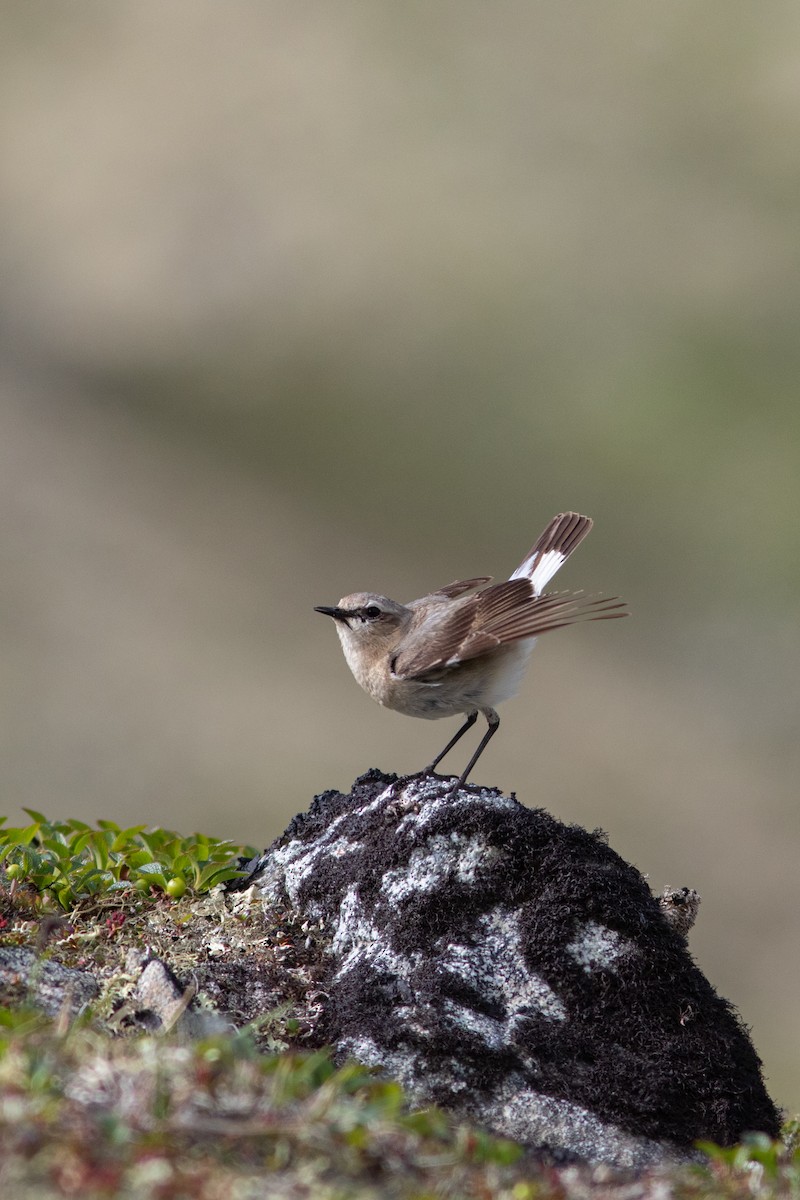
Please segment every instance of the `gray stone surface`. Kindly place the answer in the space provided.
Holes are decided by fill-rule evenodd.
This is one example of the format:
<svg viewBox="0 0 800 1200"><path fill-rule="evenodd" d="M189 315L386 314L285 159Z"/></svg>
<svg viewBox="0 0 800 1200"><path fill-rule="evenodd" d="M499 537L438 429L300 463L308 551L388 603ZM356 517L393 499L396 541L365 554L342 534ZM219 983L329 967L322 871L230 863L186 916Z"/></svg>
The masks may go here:
<svg viewBox="0 0 800 1200"><path fill-rule="evenodd" d="M0 1002L15 1008L26 1002L52 1018L66 1011L72 1018L98 997L100 988L94 977L88 972L65 966L55 961L38 955L31 949L15 946L0 946Z"/></svg>

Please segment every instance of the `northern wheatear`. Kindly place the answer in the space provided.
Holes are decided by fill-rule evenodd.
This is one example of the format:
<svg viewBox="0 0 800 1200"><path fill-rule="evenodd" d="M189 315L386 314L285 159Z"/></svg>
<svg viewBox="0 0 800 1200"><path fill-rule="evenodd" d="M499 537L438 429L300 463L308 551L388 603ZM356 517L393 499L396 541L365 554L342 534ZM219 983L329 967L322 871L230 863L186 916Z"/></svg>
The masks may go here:
<svg viewBox="0 0 800 1200"><path fill-rule="evenodd" d="M542 595L543 588L592 528L591 518L569 511L555 516L522 562L507 581L492 585L490 576L455 581L405 605L374 593L355 593L342 598L335 607L319 606L314 610L334 618L347 663L360 686L381 705L411 716L435 719L466 713L466 720L424 773L431 773L482 713L489 726L453 790L463 785L500 723L494 706L516 694L529 655L539 634L584 620L610 619L628 615L618 598L600 598L567 592Z"/></svg>

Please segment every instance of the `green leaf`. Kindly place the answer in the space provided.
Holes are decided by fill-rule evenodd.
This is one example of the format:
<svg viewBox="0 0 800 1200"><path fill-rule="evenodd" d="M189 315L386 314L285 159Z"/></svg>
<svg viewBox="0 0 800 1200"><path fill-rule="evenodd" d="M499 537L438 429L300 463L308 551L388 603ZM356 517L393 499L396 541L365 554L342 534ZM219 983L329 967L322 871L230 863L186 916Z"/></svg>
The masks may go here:
<svg viewBox="0 0 800 1200"><path fill-rule="evenodd" d="M23 807L23 811L33 818L38 824L47 824L47 818L42 814L31 808Z"/></svg>
<svg viewBox="0 0 800 1200"><path fill-rule="evenodd" d="M125 862L129 868L137 868L149 863L153 863L153 855L151 851L147 849L138 849L125 856Z"/></svg>
<svg viewBox="0 0 800 1200"><path fill-rule="evenodd" d="M138 825L121 830L117 837L113 841L111 847L111 851L115 853L122 851L128 842L133 842L136 837L146 829L146 825Z"/></svg>
<svg viewBox="0 0 800 1200"><path fill-rule="evenodd" d="M16 844L21 845L28 845L36 838L40 828L39 822L24 828L17 830L18 836L14 839Z"/></svg>
<svg viewBox="0 0 800 1200"><path fill-rule="evenodd" d="M146 880L149 885L157 887L162 890L166 890L167 879L158 864L144 864L139 870L138 877Z"/></svg>
<svg viewBox="0 0 800 1200"><path fill-rule="evenodd" d="M78 855L82 854L84 850L91 840L92 834L91 830L85 832L81 832L72 843L70 848L73 855Z"/></svg>
<svg viewBox="0 0 800 1200"><path fill-rule="evenodd" d="M201 891L210 890L220 883L230 880L243 877L246 873L236 868L210 864L201 871L195 883L196 889Z"/></svg>

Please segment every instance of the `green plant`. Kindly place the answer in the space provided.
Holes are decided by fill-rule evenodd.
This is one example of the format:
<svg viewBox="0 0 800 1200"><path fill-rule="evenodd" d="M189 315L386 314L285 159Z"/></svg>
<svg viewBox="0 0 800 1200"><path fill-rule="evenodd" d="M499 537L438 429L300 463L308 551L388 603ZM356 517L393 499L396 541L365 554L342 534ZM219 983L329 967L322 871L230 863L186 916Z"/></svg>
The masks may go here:
<svg viewBox="0 0 800 1200"><path fill-rule="evenodd" d="M96 828L76 819L52 821L33 809L25 809L33 821L28 826L0 828L0 861L5 867L6 876L16 887L25 882L42 893L51 893L65 910L80 900L107 892L135 890L141 892L162 891L177 899L189 888L196 893L207 891L217 884L241 876L233 861L240 854L251 858L255 849L197 834L184 837L172 831L140 825L123 828L112 821L98 820Z"/></svg>
<svg viewBox="0 0 800 1200"><path fill-rule="evenodd" d="M793 1195L800 1195L800 1148L797 1144L797 1121L787 1123L782 1139L774 1140L765 1134L757 1132L746 1134L739 1144L729 1147L722 1147L713 1142L703 1141L697 1143L699 1149L708 1156L712 1167L717 1173L734 1177L745 1173L749 1178L749 1190L755 1194L762 1193L779 1182L790 1188Z"/></svg>

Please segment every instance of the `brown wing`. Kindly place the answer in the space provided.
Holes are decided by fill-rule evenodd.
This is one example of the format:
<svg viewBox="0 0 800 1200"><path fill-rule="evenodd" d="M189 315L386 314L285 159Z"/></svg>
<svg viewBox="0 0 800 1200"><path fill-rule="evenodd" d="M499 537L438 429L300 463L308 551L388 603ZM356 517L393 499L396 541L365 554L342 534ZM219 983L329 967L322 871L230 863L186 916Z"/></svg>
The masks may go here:
<svg viewBox="0 0 800 1200"><path fill-rule="evenodd" d="M532 637L582 621L613 619L629 615L623 602L615 597L587 596L581 593L556 593L533 598L528 604L503 610L494 615L484 624L478 621L450 660L451 665L473 658L490 651L500 645L523 638Z"/></svg>
<svg viewBox="0 0 800 1200"><path fill-rule="evenodd" d="M518 578L491 586L453 607L446 607L441 615L429 609L423 623L409 632L392 664L393 675L402 678L414 678L445 666L452 666L489 652L501 645L522 638L531 637L584 620L609 619L628 615L622 602L615 598L585 596L581 593L566 593L535 596L529 579Z"/></svg>
<svg viewBox="0 0 800 1200"><path fill-rule="evenodd" d="M476 577L468 580L457 580L436 590L436 595L444 595L450 598L456 598L468 591L483 585L491 583L492 577Z"/></svg>

